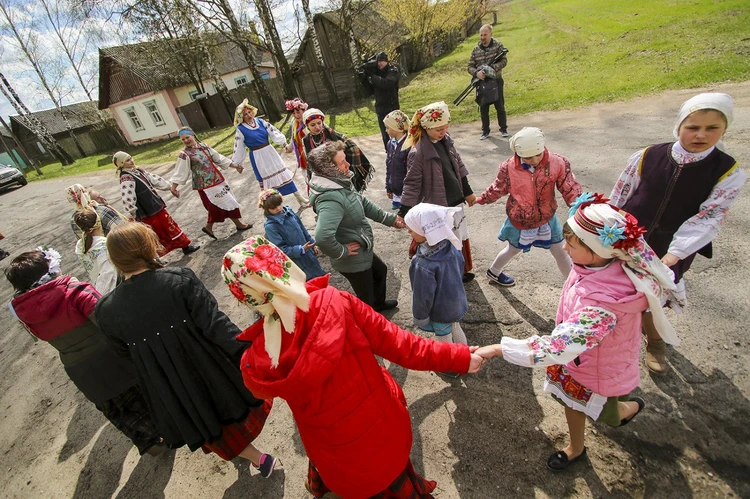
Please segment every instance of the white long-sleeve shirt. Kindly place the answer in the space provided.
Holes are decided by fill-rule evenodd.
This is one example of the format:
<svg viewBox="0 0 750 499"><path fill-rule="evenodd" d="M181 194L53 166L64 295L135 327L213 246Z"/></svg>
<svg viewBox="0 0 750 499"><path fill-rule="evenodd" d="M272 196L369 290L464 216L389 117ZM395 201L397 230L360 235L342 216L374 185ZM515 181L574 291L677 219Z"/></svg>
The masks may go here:
<svg viewBox="0 0 750 499"><path fill-rule="evenodd" d="M726 216L727 212L736 199L747 178L745 172L736 166L730 174L720 180L714 187L706 200L701 203L699 212L684 222L673 236L668 252L682 259L696 252L708 244L717 236ZM633 154L629 159L626 167L618 179L610 195L610 203L621 208L631 197L640 184L641 179L639 169L645 148ZM676 153L673 146L673 158L681 164L703 159L712 149L700 155L687 156Z"/></svg>
<svg viewBox="0 0 750 499"><path fill-rule="evenodd" d="M106 246L106 238L102 236L94 236L90 250L84 253L85 238L78 240L75 248L75 252L81 263L88 275L91 283L97 291L103 295L114 289L116 285L117 275L116 271L108 258L108 254Z"/></svg>
<svg viewBox="0 0 750 499"><path fill-rule="evenodd" d="M121 188L121 197L124 210L126 215L131 218L135 218L137 209L136 186L136 179L130 174L131 170L123 169L123 174L120 178ZM144 175L153 188L159 190L166 191L170 189L170 184L160 176L140 169L139 170Z"/></svg>
<svg viewBox="0 0 750 499"><path fill-rule="evenodd" d="M175 169L169 182L180 185L184 185L187 181L192 179L192 171L190 165L190 157L183 151L181 151L176 162ZM239 164L222 155L211 147L201 143L201 147L208 153L211 159L216 166L222 169L227 169L234 164Z"/></svg>

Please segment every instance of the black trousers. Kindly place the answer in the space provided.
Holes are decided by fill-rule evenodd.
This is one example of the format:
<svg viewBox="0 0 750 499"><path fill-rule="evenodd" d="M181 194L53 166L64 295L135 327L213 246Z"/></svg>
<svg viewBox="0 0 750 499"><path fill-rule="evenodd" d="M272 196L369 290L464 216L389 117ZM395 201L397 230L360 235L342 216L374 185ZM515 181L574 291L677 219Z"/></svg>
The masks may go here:
<svg viewBox="0 0 750 499"><path fill-rule="evenodd" d="M499 94L499 99L493 103L485 105L480 105L480 113L482 124L482 132L486 135L490 133L490 123L489 112L490 106L494 105L497 113L498 124L502 132L507 131L507 119L504 104L504 96L503 89L504 83L502 78L497 79Z"/></svg>
<svg viewBox="0 0 750 499"><path fill-rule="evenodd" d="M349 282L358 298L369 305L374 308L382 307L386 298L386 290L387 266L377 255L373 254L373 259L372 266L368 269L364 271L352 273L341 273Z"/></svg>
<svg viewBox="0 0 750 499"><path fill-rule="evenodd" d="M381 114L377 113L378 122L381 133L382 138L386 152L387 152L387 145L390 139L386 131L386 128L384 124L384 118L390 113L388 112Z"/></svg>

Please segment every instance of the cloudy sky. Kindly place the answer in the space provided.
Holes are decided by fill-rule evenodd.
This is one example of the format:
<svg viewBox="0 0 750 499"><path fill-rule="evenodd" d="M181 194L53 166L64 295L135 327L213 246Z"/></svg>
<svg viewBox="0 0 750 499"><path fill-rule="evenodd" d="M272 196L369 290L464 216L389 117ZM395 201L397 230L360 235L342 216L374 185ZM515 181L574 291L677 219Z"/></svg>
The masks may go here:
<svg viewBox="0 0 750 499"><path fill-rule="evenodd" d="M41 0L0 0L2 6L21 29L21 35L24 39L33 40L39 60L45 72L51 74L50 83L57 94L62 96L62 105L89 100L74 74L57 38L49 23ZM0 69L26 105L33 111L52 108L54 104L33 70L31 65L20 50L18 43L8 30L7 23L0 11ZM98 89L98 48L139 41L142 37L122 26L115 20L107 20L102 13L91 18L86 25L71 26L62 34L66 38L91 29L101 36L80 51L81 67L85 82L96 100ZM295 8L301 8L298 0L276 0L277 5L274 9L274 14L281 37L286 40L288 50L292 48L297 34L297 24L295 18ZM17 113L4 96L0 93L0 113L4 118ZM310 0L311 9L315 12L327 10L331 0ZM229 0L237 6L237 13L253 4L249 1ZM46 0L51 6L64 4L62 0ZM247 13L252 17L256 17L253 9Z"/></svg>

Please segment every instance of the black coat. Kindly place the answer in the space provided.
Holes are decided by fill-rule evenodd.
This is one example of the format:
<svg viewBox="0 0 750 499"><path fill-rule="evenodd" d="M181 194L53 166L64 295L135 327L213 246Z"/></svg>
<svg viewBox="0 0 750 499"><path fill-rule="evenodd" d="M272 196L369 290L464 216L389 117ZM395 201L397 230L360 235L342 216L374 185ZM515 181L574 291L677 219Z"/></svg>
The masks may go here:
<svg viewBox="0 0 750 499"><path fill-rule="evenodd" d="M375 105L375 110L378 115L384 115L394 110L399 109L399 99L398 92L399 88L400 72L399 68L393 65L389 64L381 70L377 69L368 73L368 78L374 89Z"/></svg>
<svg viewBox="0 0 750 499"><path fill-rule="evenodd" d="M140 383L156 426L167 444L173 448L187 444L192 451L221 437L221 425L244 420L250 407L262 404L245 388L239 367L239 358L248 344L238 342L235 338L240 331L218 307L216 300L189 268L170 268L150 271L131 277L98 302L94 313L101 329L113 341L120 352L131 358L137 369Z"/></svg>

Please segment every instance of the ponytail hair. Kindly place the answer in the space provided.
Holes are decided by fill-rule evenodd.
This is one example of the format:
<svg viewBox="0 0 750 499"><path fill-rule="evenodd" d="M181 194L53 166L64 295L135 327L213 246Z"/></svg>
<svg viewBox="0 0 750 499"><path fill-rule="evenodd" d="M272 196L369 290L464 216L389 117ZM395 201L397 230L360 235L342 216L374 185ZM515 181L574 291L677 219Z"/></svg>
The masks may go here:
<svg viewBox="0 0 750 499"><path fill-rule="evenodd" d="M93 242L93 233L97 228L101 228L101 221L96 211L89 209L80 209L75 212L74 217L74 222L83 233L82 238L84 241L84 253L88 253Z"/></svg>

